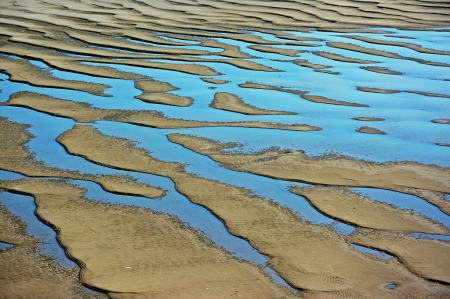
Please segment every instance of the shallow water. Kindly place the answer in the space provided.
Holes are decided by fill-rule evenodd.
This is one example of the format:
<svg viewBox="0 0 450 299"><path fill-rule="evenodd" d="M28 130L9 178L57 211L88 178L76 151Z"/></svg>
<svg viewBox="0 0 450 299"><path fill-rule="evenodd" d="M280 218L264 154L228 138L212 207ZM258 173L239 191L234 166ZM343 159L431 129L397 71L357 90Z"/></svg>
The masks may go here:
<svg viewBox="0 0 450 299"><path fill-rule="evenodd" d="M293 60L297 58L261 52L247 48L251 43L224 38L214 39L220 42L238 46L242 52L258 57L250 60L282 71L268 72L244 69L223 63L203 62L194 63L208 66L223 74L214 78L231 81L227 84L216 85L202 81L200 76L167 70L83 62L87 64L109 66L121 70L150 76L154 79L167 82L181 89L170 93L194 98L194 103L190 108L147 103L134 98L141 94L132 81L102 78L51 69L44 62L30 61L33 65L49 71L57 78L106 84L112 86L104 92L112 97L102 97L79 91L39 87L9 81L7 75L0 74L0 101L5 103L14 92L27 91L41 93L67 100L90 103L96 108L134 110L154 110L163 112L167 117L203 121L262 121L289 124L306 124L321 127L322 131L313 132L225 127L171 129L159 129L107 121L97 121L92 125L104 134L127 138L138 142L138 146L149 150L156 159L185 163L187 171L202 177L249 189L257 195L271 199L294 211L306 221L331 226L338 232L347 235L355 230L352 226L336 222L315 210L304 198L288 191L289 186L307 186L303 184L283 181L226 169L204 156L168 141L167 135L174 133L190 134L214 139L223 142L240 142L242 151L256 151L273 146L305 151L310 157L330 152L375 162L398 161L411 161L450 167L450 148L433 143L450 143L450 126L432 123L432 119L447 118L450 114L450 99L407 93L384 94L358 91L357 86L405 91L419 91L449 95L450 68L421 64L413 61L389 58L329 47L325 42L344 42L414 58L450 64L450 55L426 54L402 47L374 44L347 38L346 36L355 35L387 41L398 41L440 50L448 50L450 46L449 34L444 32L428 32L388 29L394 35L409 36L415 39L390 37L382 34L317 32L303 33L289 32L295 36L320 38L324 41L305 41L319 47L273 45L278 48L305 50L297 56L312 63L330 66L329 70L341 73L337 75L322 73L289 62L273 61L277 59ZM193 227L202 231L217 244L235 252L234 256L263 265L270 259L259 253L246 241L230 234L222 223L206 209L193 203L176 191L170 179L153 175L119 170L97 165L77 156L69 155L55 139L64 132L72 128L77 122L24 108L1 106L0 114L12 121L33 125L29 130L36 137L27 144L37 159L44 161L49 166L95 174L115 174L128 175L142 182L168 190L164 199L153 199L108 193L95 183L77 180L70 181L87 189L86 197L118 204L133 205L175 215ZM72 267L74 263L66 258L51 229L40 222L34 214L35 207L32 197L5 192L0 194L3 204L29 224L29 233L44 239L41 252L58 256L63 266ZM434 206L415 196L380 189L354 188L352 190L366 194L373 199L394 205L401 209L410 209L450 227L450 217ZM299 115L251 116L209 108L216 92L228 92L241 97L246 103L265 109L292 111ZM247 81L296 89L337 100L368 105L371 107L351 107L310 102L297 95L271 90L241 88L237 85ZM376 64L364 64L341 62L314 55L313 51L324 51L354 58L381 62ZM362 66L386 67L404 74L398 76L371 72L360 68ZM222 50L198 46L198 42L162 37L171 40L193 44L179 48L205 50L218 53ZM355 132L359 127L368 125L383 131L388 135L374 135ZM386 118L381 122L362 122L351 119L360 116ZM21 178L20 174L0 170L0 178L9 180ZM389 256L354 244L355 249L384 258ZM267 40L287 42L270 34L250 32ZM272 269L265 268L280 284L287 285ZM449 239L444 236L416 234L418 238L423 237ZM152 60L156 62L194 64L182 61ZM221 59L225 62L228 58L216 55L200 57ZM6 243L1 243L0 248L7 247Z"/></svg>

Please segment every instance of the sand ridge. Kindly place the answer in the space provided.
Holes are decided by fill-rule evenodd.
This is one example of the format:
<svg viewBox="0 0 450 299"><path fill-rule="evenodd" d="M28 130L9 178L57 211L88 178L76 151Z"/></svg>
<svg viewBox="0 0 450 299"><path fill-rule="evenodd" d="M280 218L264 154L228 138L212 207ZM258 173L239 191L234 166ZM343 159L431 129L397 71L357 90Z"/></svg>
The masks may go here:
<svg viewBox="0 0 450 299"><path fill-rule="evenodd" d="M240 261L229 256L230 253L212 244L200 233L183 225L177 218L147 209L117 206L106 203L91 201L83 197L84 190L73 185L52 180L27 179L8 182L3 181L2 187L7 190L34 196L37 207L36 212L39 218L50 224L58 234L58 239L63 245L69 257L78 263L81 268L80 278L83 283L91 287L103 290L112 298L135 298L136 294L144 298L152 297L169 298L182 296L186 298L224 298L237 293L243 297L274 298L286 298L289 293L286 289L278 286L259 268L251 263Z"/></svg>
<svg viewBox="0 0 450 299"><path fill-rule="evenodd" d="M43 162L35 159L34 155L24 144L35 137L27 131L30 126L8 121L7 119L2 117L0 120L0 130L2 133L0 137L1 142L0 147L0 169L19 173L31 177L56 177L61 178L92 181L100 185L106 191L117 194L148 197L151 198L161 198L166 195L166 191L160 188L148 185L149 184L139 183L133 178L115 175L95 175L66 170L48 166Z"/></svg>
<svg viewBox="0 0 450 299"><path fill-rule="evenodd" d="M320 128L303 124L297 124L287 125L278 123L257 121L251 122L216 122L194 121L179 119L167 118L160 112L152 110L130 110L108 109L93 108L90 104L59 99L45 95L26 92L20 92L12 95L9 100L5 105L25 107L48 114L62 117L71 118L78 122L93 122L97 120L102 120L122 122L158 128L179 128L202 127L222 127L220 126L235 127L264 128L271 129L280 129L298 131L317 131L322 129Z"/></svg>
<svg viewBox="0 0 450 299"><path fill-rule="evenodd" d="M201 178L185 172L179 163L160 161L150 156L145 150L135 147L125 140L104 135L87 125L77 125L56 138L72 154L80 156L99 164L125 169L130 169L169 177L174 181L177 191L187 196L191 201L207 208L224 222L230 233L244 237L259 251L272 257L270 264L277 272L293 286L304 289L339 293L343 291L350 293L362 291L371 299L381 295L389 298L391 295L378 286L383 285L388 281L400 283L401 279L404 288L398 292L408 292L413 289L417 294L430 292L425 282L420 282L397 265L368 259L344 243L341 238L328 228L302 222L295 214L271 201L249 194L247 190ZM326 249L326 259L317 260L316 253ZM299 251L300 246L305 249Z"/></svg>
<svg viewBox="0 0 450 299"><path fill-rule="evenodd" d="M255 107L245 103L241 98L233 94L224 92L220 92L215 94L214 99L210 105L210 107L218 109L250 115L294 115L298 113L293 112L279 111L263 109Z"/></svg>

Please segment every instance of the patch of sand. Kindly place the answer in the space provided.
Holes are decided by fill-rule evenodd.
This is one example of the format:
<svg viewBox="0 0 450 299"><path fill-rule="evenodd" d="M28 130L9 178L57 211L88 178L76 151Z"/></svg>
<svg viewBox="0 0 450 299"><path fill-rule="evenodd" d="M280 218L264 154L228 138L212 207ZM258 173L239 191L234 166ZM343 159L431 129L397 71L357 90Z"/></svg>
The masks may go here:
<svg viewBox="0 0 450 299"><path fill-rule="evenodd" d="M326 52L316 51L314 51L313 54L330 59L343 62L358 63L364 64L373 63L380 63L376 61L357 59L348 57L338 54Z"/></svg>
<svg viewBox="0 0 450 299"><path fill-rule="evenodd" d="M288 89L284 87L280 87L264 84L256 83L248 81L247 82L240 84L238 84L239 87L246 88L263 89L280 91L294 94L298 95L302 95L308 93L307 91L294 90Z"/></svg>
<svg viewBox="0 0 450 299"><path fill-rule="evenodd" d="M224 92L216 93L214 99L210 105L213 108L218 109L250 115L293 115L298 114L293 112L280 111L268 110L255 107L245 103L241 98L233 94L228 93Z"/></svg>
<svg viewBox="0 0 450 299"><path fill-rule="evenodd" d="M450 184L449 169L433 165L420 164L411 162L396 162L376 163L363 161L345 157L334 157L310 158L302 151L281 151L269 149L265 151L253 154L235 154L221 152L225 148L230 148L228 144L221 144L212 140L183 134L172 134L168 135L170 141L180 144L189 149L209 157L223 166L238 171L247 172L268 177L284 180L326 185L361 187L369 187L390 190L407 193L412 193L411 189L420 189L445 193L450 193ZM449 200L434 200L430 203L448 210L449 206Z"/></svg>
<svg viewBox="0 0 450 299"><path fill-rule="evenodd" d="M14 122L11 122L4 118L0 118L0 130L2 133L0 136L0 169L20 173L27 176L36 177L55 177L79 180L86 180L94 182L98 184L106 191L117 194L140 196L152 198L163 198L166 194L165 190L142 183L138 183L136 179L115 175L103 175L101 176L70 171L48 166L41 161L36 160L33 153L24 145L35 137L27 131L28 125L19 124Z"/></svg>
<svg viewBox="0 0 450 299"><path fill-rule="evenodd" d="M435 119L431 120L431 122L441 124L450 124L450 119Z"/></svg>
<svg viewBox="0 0 450 299"><path fill-rule="evenodd" d="M248 46L248 48L258 51L268 53L273 53L288 56L296 57L298 56L297 54L305 52L304 50L299 50L285 49L272 47L260 45L251 45L253 46Z"/></svg>
<svg viewBox="0 0 450 299"><path fill-rule="evenodd" d="M356 118L352 118L352 119L360 121L382 121L386 120L384 118L368 117L354 117Z"/></svg>
<svg viewBox="0 0 450 299"><path fill-rule="evenodd" d="M248 190L197 177L183 171L182 164L157 160L149 155L144 149L136 148L132 143L122 139L104 135L87 125L78 125L56 138L71 154L81 156L96 163L122 169L129 169L168 177L174 181L177 191L186 196L194 203L202 205L223 221L229 232L245 239L260 252L271 257L270 266L291 285L300 289L313 291L302 293L306 297L339 295L356 296L362 293L369 298L395 298L413 292L421 296L436 294L445 291L447 287L430 288L428 283L412 275L399 264L372 259L352 249L351 245L345 242L343 236L335 233L330 228L303 222L296 214L272 201L250 194ZM382 287L390 283L402 284L402 287L392 293ZM171 140L178 135L169 135Z"/></svg>
<svg viewBox="0 0 450 299"><path fill-rule="evenodd" d="M312 102L328 104L339 105L347 106L362 107L369 107L368 105L364 104L351 103L349 102L335 100L327 98L322 96L312 95L301 95L301 97L307 100Z"/></svg>
<svg viewBox="0 0 450 299"><path fill-rule="evenodd" d="M209 78L203 77L205 78L199 78L202 80L209 83L218 84L225 84L230 82L231 81L217 79L213 78Z"/></svg>
<svg viewBox="0 0 450 299"><path fill-rule="evenodd" d="M112 298L146 298L152 297L165 298L224 298L237 294L244 297L267 298L284 297L290 293L285 289L276 285L263 270L252 264L229 257L230 253L208 242L202 234L187 227L176 218L147 209L117 206L107 203L91 201L83 197L84 190L73 185L52 180L26 179L7 182L3 181L2 187L15 192L35 196L36 212L38 217L55 228L59 240L68 254L81 268L80 279L84 284L105 291Z"/></svg>
<svg viewBox="0 0 450 299"><path fill-rule="evenodd" d="M81 102L74 102L55 98L45 95L27 92L20 92L12 95L9 100L5 105L14 106L25 107L52 115L73 119L78 122L93 122L99 120L114 121L159 128L180 128L203 127L220 127L224 126L231 127L244 127L255 128L278 129L297 131L317 131L322 129L317 127L301 124L284 125L284 124L269 122L209 122L167 118L160 112L152 110L128 110L106 109L94 108L89 104Z"/></svg>
<svg viewBox="0 0 450 299"><path fill-rule="evenodd" d="M450 67L450 64L428 61L421 59L411 57L407 57L399 55L395 53L389 52L368 48L362 47L357 45L339 42L327 42L326 45L330 47L338 48L352 51L359 52L372 55L385 57L397 59L401 59L414 61L422 64L439 66Z"/></svg>
<svg viewBox="0 0 450 299"><path fill-rule="evenodd" d="M9 77L9 81L18 82L29 84L33 86L44 87L68 89L82 91L97 95L108 96L103 93L105 89L110 87L107 85L80 81L59 79L53 76L48 72L32 64L27 60L8 58L4 56L0 56L0 72L7 74Z"/></svg>
<svg viewBox="0 0 450 299"><path fill-rule="evenodd" d="M435 97L441 97L450 98L450 95L441 94L425 92L418 91L396 90L390 90L374 88L364 87L357 87L357 90L368 92L380 93L391 94L403 92L418 94L426 96ZM372 71L381 72L386 71L383 69L379 70L370 70ZM391 72L393 71L388 71Z"/></svg>
<svg viewBox="0 0 450 299"><path fill-rule="evenodd" d="M28 234L26 230L28 225L18 217L12 214L0 201L0 241L9 243L15 245L9 248L0 250L0 266L2 270L0 272L0 298L34 298L38 299L57 298L92 299L105 299L106 295L94 292L90 292L83 290L78 278L80 268L62 268L56 261L54 257L39 253L40 244L40 240L35 237ZM6 181L0 181L1 186Z"/></svg>
<svg viewBox="0 0 450 299"><path fill-rule="evenodd" d="M429 218L423 216L409 210L401 210L395 207L346 190L333 187L295 188L290 188L290 191L306 198L311 205L322 213L332 218L351 225L379 230L398 231L421 233L445 235L450 235L450 230L443 225L439 225Z"/></svg>
<svg viewBox="0 0 450 299"><path fill-rule="evenodd" d="M386 135L386 132L384 132L378 129L371 127L367 126L363 126L354 131L361 133L375 134Z"/></svg>
<svg viewBox="0 0 450 299"><path fill-rule="evenodd" d="M352 242L364 246L384 251L389 253L399 258L410 271L428 279L446 283L450 283L450 275L448 271L450 268L450 243L447 241L443 241L428 239L415 239L412 237L385 234L373 235L357 234L352 237Z"/></svg>
<svg viewBox="0 0 450 299"><path fill-rule="evenodd" d="M402 75L403 73L396 71L391 70L385 67L375 67L369 66L367 67L359 67L362 69L367 70L373 72L384 74L397 75ZM394 92L386 92L389 93L396 93Z"/></svg>
<svg viewBox="0 0 450 299"><path fill-rule="evenodd" d="M409 43L400 42L379 40L360 36L356 36L352 35L353 36L344 36L344 37L358 40L363 41L369 43L379 44L386 45L403 47L408 48L414 50L418 52L429 54L448 55L450 55L450 52L446 51L441 51L428 48L421 47L421 46Z"/></svg>

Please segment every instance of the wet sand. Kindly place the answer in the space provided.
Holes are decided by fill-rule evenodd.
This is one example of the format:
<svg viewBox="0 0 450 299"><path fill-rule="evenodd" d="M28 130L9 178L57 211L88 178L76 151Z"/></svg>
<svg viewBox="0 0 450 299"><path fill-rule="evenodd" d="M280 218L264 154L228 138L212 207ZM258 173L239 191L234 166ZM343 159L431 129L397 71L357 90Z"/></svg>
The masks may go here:
<svg viewBox="0 0 450 299"><path fill-rule="evenodd" d="M114 121L159 128L184 128L207 127L243 127L254 128L281 129L293 131L318 131L322 129L304 124L297 124L287 125L278 123L268 122L209 122L167 118L162 112L151 110L127 110L93 108L90 104L81 102L75 102L59 99L45 95L26 92L20 92L12 95L9 101L4 104L13 106L26 107L52 115L73 119L78 122L93 122L99 120ZM156 98L153 103L159 98L157 93ZM172 100L169 94L168 99Z"/></svg>
<svg viewBox="0 0 450 299"><path fill-rule="evenodd" d="M210 105L210 107L223 110L235 112L243 114L252 115L294 115L297 113L292 112L280 111L268 110L255 107L245 103L242 99L237 96L233 94L227 93L216 93L214 99Z"/></svg>
<svg viewBox="0 0 450 299"><path fill-rule="evenodd" d="M403 92L428 96L430 107L403 107L407 111L423 113L424 123L438 130L450 121L434 107L450 96L442 89L435 92L433 83L421 85L421 68L439 67L442 72L450 65L445 58L450 52L439 47L440 41L422 39L416 32L448 32L450 9L445 2L411 1L402 3L355 1L252 1L224 0L178 1L86 0L75 1L13 0L0 2L0 70L12 86L5 85L0 106L6 117L0 116L0 170L25 175L25 179L0 180L0 190L34 196L37 217L57 232L57 240L69 258L79 265L73 269L57 266L56 259L41 252L39 240L26 232L26 222L0 206L0 241L15 245L1 250L0 298L436 298L448 298L450 258L449 227L416 211L406 210L348 190L348 186L389 190L416 196L450 216L450 169L443 166L413 162L376 162L355 157L333 154L315 155L303 150L271 148L240 151L240 143L222 141L232 135L241 138L244 129L271 139L267 130L291 140L317 144L321 153L330 144L310 136L331 136L330 129L369 139L356 146L363 152L371 138L380 143L403 139L391 122L396 115L369 99L366 104L335 100L327 91L339 86L366 92L392 94ZM150 209L87 199L86 190L66 180L93 181L109 193L144 197L147 201L175 203L171 192L177 193L199 209L204 209L222 222L228 234L247 241L251 249L268 259L266 264L236 259L228 249L209 240L208 232L195 229L172 214ZM110 169L160 176L174 184L175 192L138 181L138 176L85 173L51 166L55 162L37 159L42 150L34 144L49 132L30 134L30 125L12 120L29 109L56 119L76 121L72 129L61 129L55 143L47 145L50 155L55 146L62 146L67 154ZM278 180L272 192L303 202L322 218L312 222L305 210L305 217L262 188L253 190L227 183L233 175L242 187L250 179ZM395 86L390 89L372 88L363 75L355 80L350 72L370 73L360 69L378 73L388 82L410 80L415 88ZM117 137L101 130L103 123L149 129L137 139ZM120 96L108 96L110 82L104 78L126 80L143 94L121 90ZM216 167L202 173L205 162L192 168L184 157L188 150L200 160L210 158ZM265 89L275 96L269 110L259 106L256 98L245 98L253 92L259 96ZM415 144L427 143L444 151L450 144L430 130L430 137ZM385 57L418 64L416 73L385 61ZM392 255L388 260L357 249L354 244ZM351 120L381 122L387 133ZM176 148L180 157L157 159L168 148ZM132 110L127 101L149 106L149 110ZM417 52L420 58L400 54L402 50ZM349 124L336 130L332 119ZM307 109L312 105L323 107L319 114ZM436 72L432 80L442 81L443 74ZM287 60L274 59L279 55L299 58ZM215 140L198 137L211 132ZM85 75L86 82L71 76L75 74ZM430 234L430 239L417 237L417 233ZM344 234L341 225L355 230ZM139 143L145 140L153 144L148 148ZM154 141L162 134L165 144ZM296 78L290 68L301 70ZM191 76L181 81L176 74ZM382 63L383 67L360 65ZM99 292L82 291L83 286ZM299 187L297 183L306 183L311 187ZM48 130L57 130L57 121ZM330 122L320 120L329 116Z"/></svg>
<svg viewBox="0 0 450 299"><path fill-rule="evenodd" d="M361 292L372 297L383 296L390 297L388 291L375 287L385 281L404 285L400 292L422 294L430 292L426 283L410 275L402 266L366 258L343 241L341 236L328 228L305 223L294 213L266 199L249 194L247 190L197 177L184 171L179 163L163 162L152 157L145 150L134 147L132 143L125 140L103 135L91 127L84 125L77 125L57 138L70 154L81 156L89 160L102 165L166 176L173 180L178 191L185 195L193 202L206 207L222 220L230 232L246 239L258 250L272 257L270 264L288 283L297 288L312 291L311 296L313 297L321 292L332 292L338 295L342 292L355 295ZM170 140L179 142L180 137L187 138L181 135L169 135ZM317 260L317 253L323 253L320 260ZM436 295L442 290L436 290ZM307 291L305 297L310 297Z"/></svg>

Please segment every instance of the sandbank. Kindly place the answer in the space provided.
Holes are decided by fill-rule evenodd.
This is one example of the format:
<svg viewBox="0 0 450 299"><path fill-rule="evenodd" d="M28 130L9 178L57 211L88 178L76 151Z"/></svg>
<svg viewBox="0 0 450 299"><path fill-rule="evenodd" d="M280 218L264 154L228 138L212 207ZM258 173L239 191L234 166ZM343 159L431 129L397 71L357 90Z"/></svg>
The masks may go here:
<svg viewBox="0 0 450 299"><path fill-rule="evenodd" d="M217 298L236 293L244 297L255 296L259 298L270 298L286 296L290 291L275 284L264 271L253 264L230 257L230 253L212 244L200 233L186 226L175 217L136 207L125 207L89 200L83 197L84 190L73 185L52 180L27 179L8 182L3 181L2 187L7 190L36 197L36 215L54 228L68 256L81 267L80 279L82 283L92 288L101 290L113 298L183 297Z"/></svg>
<svg viewBox="0 0 450 299"><path fill-rule="evenodd" d="M24 145L35 137L27 131L30 125L21 124L9 121L2 117L0 120L0 130L2 133L0 136L0 169L19 173L31 177L54 177L79 180L85 180L94 182L98 184L106 191L117 194L137 196L141 196L151 198L161 198L166 195L166 191L160 188L151 186L143 183L138 183L135 179L118 175L95 175L66 170L48 166L42 161L36 160L33 153Z"/></svg>
<svg viewBox="0 0 450 299"><path fill-rule="evenodd" d="M352 118L352 119L360 121L382 121L386 120L384 118L370 117L354 117L356 118Z"/></svg>
<svg viewBox="0 0 450 299"><path fill-rule="evenodd" d="M263 122L259 121L249 122L217 122L195 121L169 118L165 117L163 113L153 110L130 110L108 109L93 108L90 104L81 102L75 102L56 98L41 94L26 92L19 92L12 95L9 100L3 105L25 107L51 115L73 119L78 122L93 122L99 120L122 122L144 126L160 128L183 128L206 127L245 127L252 128L281 129L295 131L318 131L322 128L301 124L294 124L290 125L271 122Z"/></svg>
<svg viewBox="0 0 450 299"><path fill-rule="evenodd" d="M233 94L224 92L220 92L215 94L214 99L210 105L210 107L223 110L249 115L293 115L298 114L294 112L280 111L270 110L258 108L245 103L241 98Z"/></svg>
<svg viewBox="0 0 450 299"><path fill-rule="evenodd" d="M312 95L301 95L301 97L307 100L312 102L328 104L339 105L347 106L362 107L369 107L368 105L364 104L351 103L349 102L335 100L327 98L322 96Z"/></svg>
<svg viewBox="0 0 450 299"><path fill-rule="evenodd" d="M386 132L384 132L375 128L367 126L363 126L354 131L361 133L375 134L386 135Z"/></svg>
<svg viewBox="0 0 450 299"><path fill-rule="evenodd" d="M332 218L355 226L380 230L409 232L433 234L450 235L450 229L441 224L440 226L431 219L409 210L401 210L391 205L386 204L352 192L341 188L331 187L297 188L290 188L291 192L305 197L312 206L325 215Z"/></svg>
<svg viewBox="0 0 450 299"><path fill-rule="evenodd" d="M209 180L184 172L181 163L165 162L152 158L146 150L138 148L134 144L123 139L104 135L87 125L77 125L56 138L71 154L81 156L90 161L112 167L156 174L169 177L174 181L177 191L187 196L190 201L205 207L223 221L229 232L248 240L258 251L271 257L270 266L293 287L327 296L331 294L338 296L344 292L348 295L365 294L371 297L391 297L412 292L419 294L441 293L448 288L444 287L431 290L427 287L428 283L411 274L401 264L382 261L370 258L353 249L350 244L345 242L343 236L333 232L330 228L301 221L296 214L272 201L251 194L247 190ZM402 288L397 290L394 295L382 287L390 283L401 284ZM171 140L178 135L168 135ZM319 253L320 259L316 258ZM310 293L306 292L308 298Z"/></svg>

